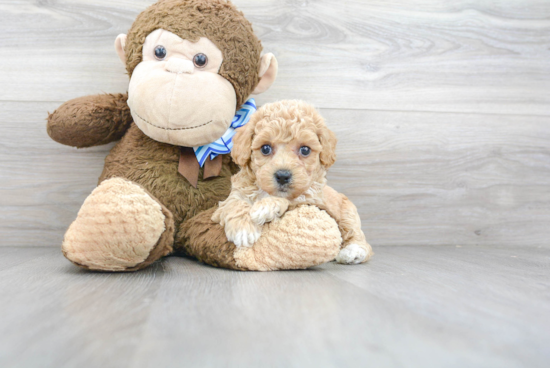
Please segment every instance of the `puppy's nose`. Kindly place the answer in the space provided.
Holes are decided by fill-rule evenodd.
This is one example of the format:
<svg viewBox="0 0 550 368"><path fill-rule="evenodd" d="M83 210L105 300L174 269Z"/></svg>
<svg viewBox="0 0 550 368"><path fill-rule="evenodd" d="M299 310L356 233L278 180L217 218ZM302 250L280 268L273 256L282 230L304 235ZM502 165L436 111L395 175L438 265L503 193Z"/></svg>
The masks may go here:
<svg viewBox="0 0 550 368"><path fill-rule="evenodd" d="M191 73L190 74L194 72L194 63L189 60L187 60L179 58L170 58L167 63L166 62L165 69L169 72L178 74L189 73Z"/></svg>
<svg viewBox="0 0 550 368"><path fill-rule="evenodd" d="M289 183L292 177L292 175L290 171L286 170L278 170L274 175L275 179L279 185L284 185Z"/></svg>

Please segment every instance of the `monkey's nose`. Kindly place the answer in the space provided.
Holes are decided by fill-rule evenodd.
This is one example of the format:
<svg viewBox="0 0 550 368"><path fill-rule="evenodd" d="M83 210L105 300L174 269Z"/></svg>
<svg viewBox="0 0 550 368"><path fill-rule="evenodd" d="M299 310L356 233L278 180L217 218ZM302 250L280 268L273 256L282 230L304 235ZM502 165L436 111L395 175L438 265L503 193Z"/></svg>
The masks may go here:
<svg viewBox="0 0 550 368"><path fill-rule="evenodd" d="M286 170L278 170L274 175L275 179L279 185L285 185L289 183L292 177L292 175L290 171Z"/></svg>
<svg viewBox="0 0 550 368"><path fill-rule="evenodd" d="M194 65L192 61L178 58L172 58L170 59L169 59L165 66L165 69L169 72L179 74L186 73L190 73L190 74L194 72Z"/></svg>

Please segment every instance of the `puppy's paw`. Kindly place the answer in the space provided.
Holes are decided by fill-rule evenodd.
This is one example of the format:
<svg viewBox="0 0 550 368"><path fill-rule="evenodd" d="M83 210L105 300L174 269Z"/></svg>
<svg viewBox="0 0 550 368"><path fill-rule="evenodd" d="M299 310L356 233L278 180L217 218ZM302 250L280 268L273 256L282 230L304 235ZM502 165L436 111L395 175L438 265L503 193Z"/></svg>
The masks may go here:
<svg viewBox="0 0 550 368"><path fill-rule="evenodd" d="M260 226L266 223L271 222L277 218L279 218L285 213L288 208L289 203L287 199L273 197L269 197L261 200L255 203L252 207L250 211L250 216L252 221L256 224Z"/></svg>
<svg viewBox="0 0 550 368"><path fill-rule="evenodd" d="M241 222L237 224L231 223L225 225L225 231L227 239L232 242L238 247L244 246L245 247L250 247L258 240L261 235L261 228L253 223L251 222Z"/></svg>
<svg viewBox="0 0 550 368"><path fill-rule="evenodd" d="M276 218L281 217L277 213L272 207L268 206L253 206L250 212L250 216L252 221L256 224L260 226L264 224L272 221Z"/></svg>
<svg viewBox="0 0 550 368"><path fill-rule="evenodd" d="M222 212L221 208L218 208L213 214L211 218L212 221L218 224L222 223L221 222L222 216Z"/></svg>
<svg viewBox="0 0 550 368"><path fill-rule="evenodd" d="M348 244L343 250L342 248L336 258L336 261L341 264L357 264L361 263L367 259L368 253L366 249L362 247L358 244Z"/></svg>

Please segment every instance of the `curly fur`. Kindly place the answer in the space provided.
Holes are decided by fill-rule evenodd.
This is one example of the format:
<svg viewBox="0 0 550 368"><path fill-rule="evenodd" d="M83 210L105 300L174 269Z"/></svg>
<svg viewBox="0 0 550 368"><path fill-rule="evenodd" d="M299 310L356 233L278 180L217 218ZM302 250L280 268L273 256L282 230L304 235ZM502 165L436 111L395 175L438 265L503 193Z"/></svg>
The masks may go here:
<svg viewBox="0 0 550 368"><path fill-rule="evenodd" d="M327 128L322 116L311 106L301 101L282 101L263 106L252 118L244 130L239 130L234 139L233 159L241 166L241 171L232 177L232 188L231 193L214 214L211 219L224 227L227 237L239 246L251 246L260 238L263 224L279 219L286 211L305 204L314 205L325 210L334 217L338 224L342 235L344 248L350 245L363 249L365 262L372 254L372 249L365 239L356 207L348 198L326 185L326 171L335 161L336 136ZM276 181L275 175L282 170L291 172L291 183L282 185ZM273 153L266 155L260 151L263 145L272 146ZM311 149L310 155L300 155L300 148L305 146Z"/></svg>

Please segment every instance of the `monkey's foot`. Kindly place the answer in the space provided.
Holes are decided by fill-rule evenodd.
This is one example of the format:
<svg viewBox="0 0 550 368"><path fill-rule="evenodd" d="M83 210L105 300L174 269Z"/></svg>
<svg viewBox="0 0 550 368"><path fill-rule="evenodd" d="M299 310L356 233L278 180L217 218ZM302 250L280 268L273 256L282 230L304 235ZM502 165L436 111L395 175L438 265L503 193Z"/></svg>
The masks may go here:
<svg viewBox="0 0 550 368"><path fill-rule="evenodd" d="M174 224L172 214L140 186L121 178L114 178L103 181L85 201L79 212L77 217L66 232L62 247L63 253L68 259L79 266L92 270L113 271L131 271L143 268L165 255L171 253L174 233Z"/></svg>
<svg viewBox="0 0 550 368"><path fill-rule="evenodd" d="M342 240L341 234L335 221L325 212L313 206L302 206L287 212L278 221L265 224L262 231L262 235L252 248L237 248L234 254L237 266L250 270L265 271L288 269L303 269L329 262L335 258L339 251Z"/></svg>
<svg viewBox="0 0 550 368"><path fill-rule="evenodd" d="M224 230L219 224L213 222L211 218L215 208L203 212L188 221L183 223L178 234L177 247L181 247L185 254L193 256L201 261L215 266L241 270L267 271L289 269L304 269L331 261L337 256L342 242L342 238L336 221L325 212L316 207L310 206L302 206L287 212L279 220L263 225L261 237L250 247L236 247L234 243L227 240Z"/></svg>

